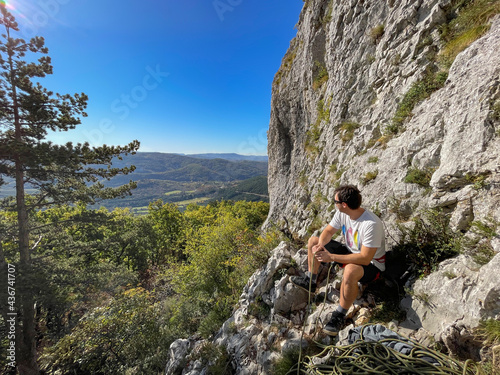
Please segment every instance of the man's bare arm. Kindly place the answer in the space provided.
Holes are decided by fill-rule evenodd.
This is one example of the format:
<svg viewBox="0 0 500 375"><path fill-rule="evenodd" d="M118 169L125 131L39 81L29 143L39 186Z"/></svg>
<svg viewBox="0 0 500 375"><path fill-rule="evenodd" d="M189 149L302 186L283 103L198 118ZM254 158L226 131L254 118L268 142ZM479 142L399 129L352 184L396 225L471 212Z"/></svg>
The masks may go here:
<svg viewBox="0 0 500 375"><path fill-rule="evenodd" d="M316 258L321 262L336 262L344 264L354 263L360 265L369 265L373 258L378 248L370 248L363 245L360 253L355 253L343 255L337 254L332 254L327 251L323 249L315 253Z"/></svg>
<svg viewBox="0 0 500 375"><path fill-rule="evenodd" d="M313 253L314 253L322 249L324 249L324 246L329 243L333 236L333 235L339 230L328 224L326 228L324 229L320 235L318 244L317 245L313 247Z"/></svg>

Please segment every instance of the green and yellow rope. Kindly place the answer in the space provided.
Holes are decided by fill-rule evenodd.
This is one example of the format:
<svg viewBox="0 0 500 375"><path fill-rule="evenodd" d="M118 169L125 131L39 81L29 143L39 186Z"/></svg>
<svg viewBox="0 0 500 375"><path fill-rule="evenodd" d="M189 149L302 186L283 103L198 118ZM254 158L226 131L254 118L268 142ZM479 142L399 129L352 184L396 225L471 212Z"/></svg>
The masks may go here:
<svg viewBox="0 0 500 375"><path fill-rule="evenodd" d="M412 374L419 375L488 375L474 362L469 360L462 364L446 355L435 350L427 348L412 340L386 339L375 342L366 342L361 338L352 344L338 347L332 345L328 346L323 346L323 350L317 355L305 357L290 370L287 374L327 375L348 374L352 375L381 374L408 375ZM409 356L383 345L384 342L395 342L410 343L413 347ZM324 364L315 364L319 359L329 357ZM436 363L427 362L424 358L432 358Z"/></svg>

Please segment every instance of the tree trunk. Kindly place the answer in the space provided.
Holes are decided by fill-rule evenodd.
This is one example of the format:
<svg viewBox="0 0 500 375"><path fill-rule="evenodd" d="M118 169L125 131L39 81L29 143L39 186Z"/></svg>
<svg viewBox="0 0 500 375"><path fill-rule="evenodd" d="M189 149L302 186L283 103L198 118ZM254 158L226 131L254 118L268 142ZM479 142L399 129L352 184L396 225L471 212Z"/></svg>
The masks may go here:
<svg viewBox="0 0 500 375"><path fill-rule="evenodd" d="M25 199L24 184L24 175L21 162L16 162L16 197L18 220L19 242L20 262L18 279L16 285L19 292L19 298L21 313L21 324L18 328L21 334L16 343L18 350L18 370L21 375L35 375L40 374L36 360L36 341L34 301L31 284L31 277L32 269L31 256L29 246L29 237L28 216Z"/></svg>
<svg viewBox="0 0 500 375"><path fill-rule="evenodd" d="M19 266L19 275L17 276L16 289L19 293L18 316L18 332L16 341L18 370L21 375L38 375L39 371L36 359L36 340L34 299L31 284L32 265L29 244L29 226L28 215L25 198L24 162L23 156L18 155L15 160L16 198L18 222L19 246L20 261ZM12 57L14 52L9 50L10 79L12 94L12 107L14 116L15 138L18 147L20 146L21 155L25 152L23 149L23 131L20 120L20 113L17 92L15 69ZM10 39L9 29L7 33Z"/></svg>

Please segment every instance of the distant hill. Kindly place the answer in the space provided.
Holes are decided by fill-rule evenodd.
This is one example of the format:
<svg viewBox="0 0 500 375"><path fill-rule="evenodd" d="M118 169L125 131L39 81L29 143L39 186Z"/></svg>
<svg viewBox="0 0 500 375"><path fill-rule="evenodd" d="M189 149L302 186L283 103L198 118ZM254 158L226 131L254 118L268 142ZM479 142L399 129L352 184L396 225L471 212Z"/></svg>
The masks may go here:
<svg viewBox="0 0 500 375"><path fill-rule="evenodd" d="M267 178L266 176L258 176L243 181L232 184L228 187L221 189L215 194L214 199L219 200L230 200L237 201L241 200L252 201L262 201L269 202Z"/></svg>
<svg viewBox="0 0 500 375"><path fill-rule="evenodd" d="M190 203L201 203L215 199L220 200L225 199L253 201L257 200L268 201L267 188L267 156L265 161L247 159L252 157L234 154L201 154L196 157L176 154L140 152L134 155L125 156L122 160L113 161L113 167L121 167L133 165L137 168L132 174L124 176L117 176L110 181L105 181L106 186L118 186L133 180L137 182L138 187L132 192L132 196L121 199L116 199L103 202L102 205L110 209L117 207L130 207L140 211L145 209L151 201L161 199L165 202L171 202L183 207ZM0 198L15 194L14 182L9 180L11 184L0 188Z"/></svg>
<svg viewBox="0 0 500 375"><path fill-rule="evenodd" d="M232 153L209 153L205 154L188 154L184 156L205 159L222 159L234 161L257 161L268 162L268 156L250 155L243 155Z"/></svg>
<svg viewBox="0 0 500 375"><path fill-rule="evenodd" d="M237 160L242 155L232 154L204 154L204 157L198 157L175 154L161 153L139 153L124 157L122 161L113 162L114 166L136 165L136 169L131 175L114 177L110 182L113 187L127 182L131 179L137 182L138 187L133 192L131 197L103 202L107 208L122 207L132 207L139 211L144 210L151 201L161 199L165 202L176 203L182 208L191 203L203 203L214 199L219 200L225 199L254 201L259 200L268 202L267 183L267 161ZM218 158L222 156L230 159Z"/></svg>
<svg viewBox="0 0 500 375"><path fill-rule="evenodd" d="M130 165L136 165L136 171L132 174L132 179L137 180L149 179L175 181L180 182L201 182L218 181L227 182L239 180L243 180L260 175L267 175L267 161L233 160L235 161L218 158L201 158L176 154L162 153L152 153L140 152L136 154L124 157L122 161L117 160L113 162L113 166L120 167ZM129 181L130 176L121 176L114 178L111 182L113 186L119 185Z"/></svg>

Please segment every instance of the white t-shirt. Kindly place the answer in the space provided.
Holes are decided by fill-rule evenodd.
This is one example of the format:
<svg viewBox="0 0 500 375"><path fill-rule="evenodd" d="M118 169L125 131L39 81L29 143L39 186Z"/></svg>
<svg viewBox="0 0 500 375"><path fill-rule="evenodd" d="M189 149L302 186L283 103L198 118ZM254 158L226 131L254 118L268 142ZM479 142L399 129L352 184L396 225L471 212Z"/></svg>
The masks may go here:
<svg viewBox="0 0 500 375"><path fill-rule="evenodd" d="M353 220L346 214L336 211L333 218L329 224L336 229L341 229L344 237L345 243L349 250L353 253L360 253L362 245L372 248L378 248L371 262L381 271L385 271L385 237L383 224L379 217L370 211L366 210L362 214L358 219Z"/></svg>

